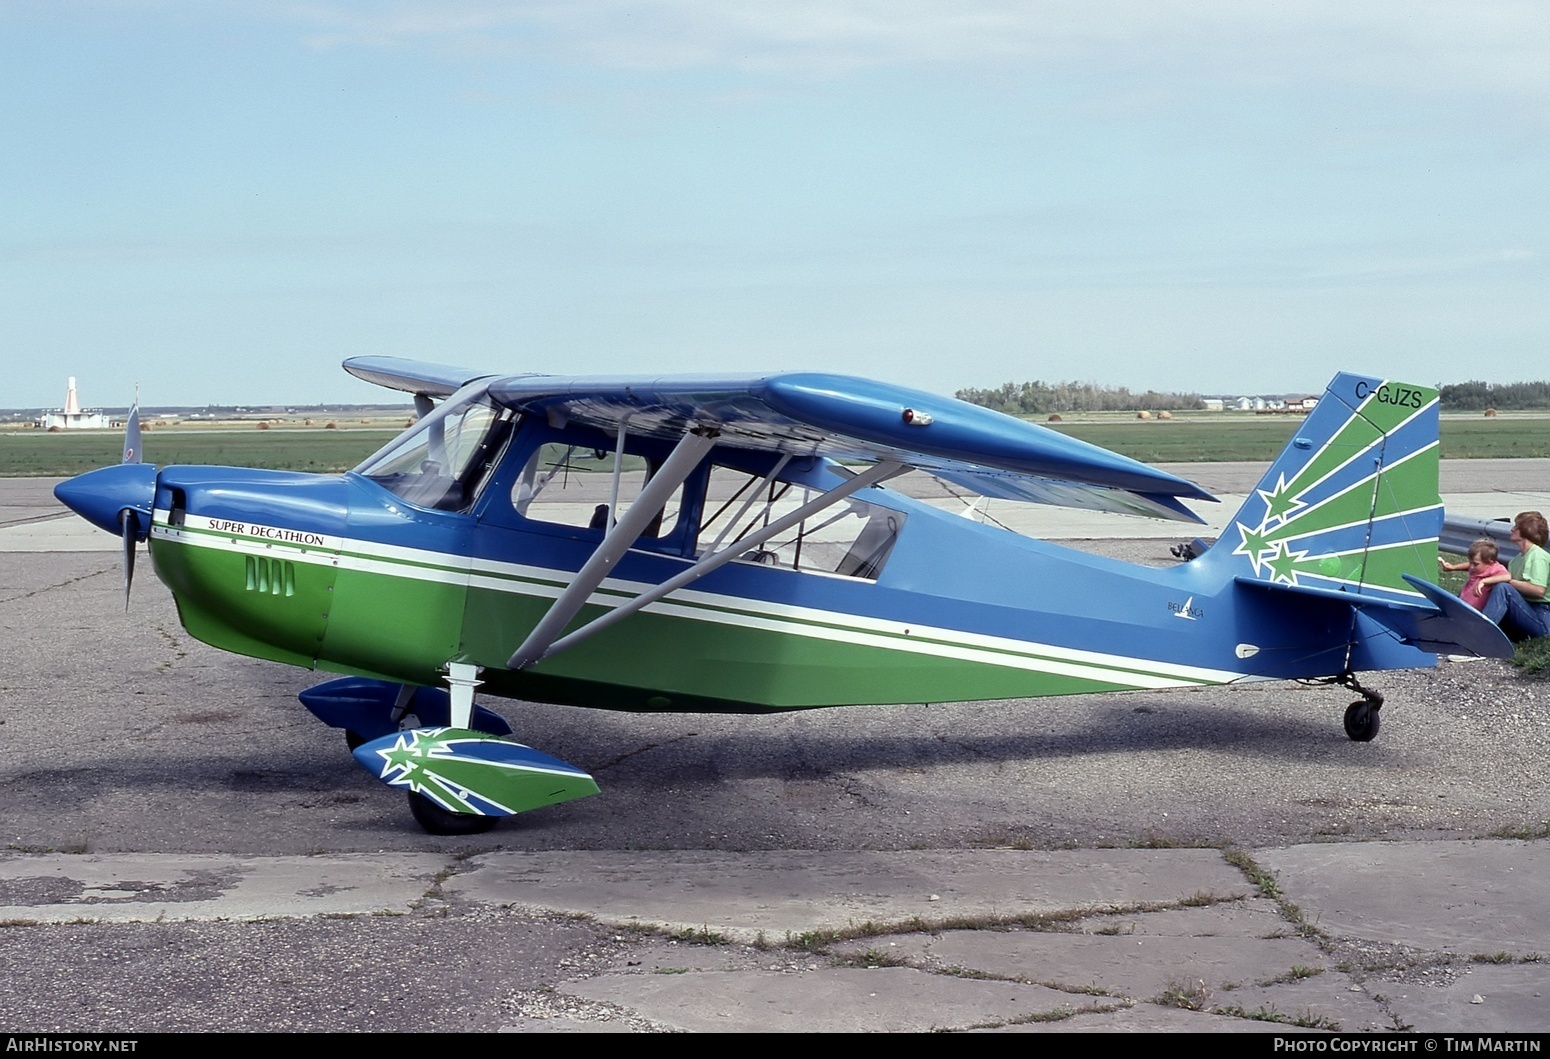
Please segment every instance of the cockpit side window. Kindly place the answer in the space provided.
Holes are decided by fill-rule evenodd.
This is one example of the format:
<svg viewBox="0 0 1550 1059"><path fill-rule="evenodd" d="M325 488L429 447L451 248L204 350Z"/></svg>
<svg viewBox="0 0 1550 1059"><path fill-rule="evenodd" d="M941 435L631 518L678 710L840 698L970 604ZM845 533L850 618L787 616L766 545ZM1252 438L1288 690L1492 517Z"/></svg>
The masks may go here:
<svg viewBox="0 0 1550 1059"><path fill-rule="evenodd" d="M455 512L468 512L482 491L511 437L516 417L512 411L496 404L480 389L452 396L418 423L355 470L415 506Z"/></svg>
<svg viewBox="0 0 1550 1059"><path fill-rule="evenodd" d="M740 555L738 560L780 568L876 580L893 549L905 519L904 513L862 500L859 493L822 510ZM696 544L696 555L702 556L736 544L817 497L823 491L813 485L762 476L719 464L712 467Z"/></svg>
<svg viewBox="0 0 1550 1059"><path fill-rule="evenodd" d="M613 493L614 452L561 442L548 442L535 448L512 488L512 505L523 518L557 525L598 530L609 529L610 503ZM617 508L622 515L657 470L658 463L646 457L626 453L620 466ZM643 539L665 539L678 529L685 488L681 485L670 498L661 514L640 534Z"/></svg>

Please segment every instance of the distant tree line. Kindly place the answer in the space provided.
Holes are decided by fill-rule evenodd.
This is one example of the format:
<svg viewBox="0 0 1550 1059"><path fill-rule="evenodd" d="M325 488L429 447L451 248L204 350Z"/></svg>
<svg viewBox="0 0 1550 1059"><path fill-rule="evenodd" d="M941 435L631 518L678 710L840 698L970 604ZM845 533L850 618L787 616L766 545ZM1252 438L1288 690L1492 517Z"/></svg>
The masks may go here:
<svg viewBox="0 0 1550 1059"><path fill-rule="evenodd" d="M955 395L958 399L1014 415L1044 414L1058 412L1196 410L1206 407L1199 394L1162 393L1150 390L1137 394L1124 387L1115 388L1082 382L1058 382L1052 384L1037 380L1030 382L1008 382L995 389L960 388Z"/></svg>
<svg viewBox="0 0 1550 1059"><path fill-rule="evenodd" d="M1441 406L1447 409L1464 411L1491 408L1506 410L1550 409L1550 382L1545 381L1503 384L1492 384L1481 381L1469 381L1456 384L1440 384L1438 388Z"/></svg>

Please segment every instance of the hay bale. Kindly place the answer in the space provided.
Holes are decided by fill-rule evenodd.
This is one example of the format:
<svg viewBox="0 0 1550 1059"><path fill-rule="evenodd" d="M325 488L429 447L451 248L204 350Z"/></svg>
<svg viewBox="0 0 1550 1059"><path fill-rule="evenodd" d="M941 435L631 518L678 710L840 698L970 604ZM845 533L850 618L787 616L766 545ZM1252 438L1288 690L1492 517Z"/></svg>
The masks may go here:
<svg viewBox="0 0 1550 1059"><path fill-rule="evenodd" d="M1148 420L1152 419L1152 415L1150 411L1144 410L1136 412L1136 418L1139 420Z"/></svg>
<svg viewBox="0 0 1550 1059"><path fill-rule="evenodd" d="M1497 410L1493 407L1488 407L1483 414L1487 417L1495 417L1497 414Z"/></svg>
<svg viewBox="0 0 1550 1059"><path fill-rule="evenodd" d="M1062 422L1062 416L1058 413L1051 413L1047 418L1047 422Z"/></svg>
<svg viewBox="0 0 1550 1059"><path fill-rule="evenodd" d="M1174 417L1171 412L1167 410L1162 410L1157 414L1157 418L1161 420L1170 420Z"/></svg>

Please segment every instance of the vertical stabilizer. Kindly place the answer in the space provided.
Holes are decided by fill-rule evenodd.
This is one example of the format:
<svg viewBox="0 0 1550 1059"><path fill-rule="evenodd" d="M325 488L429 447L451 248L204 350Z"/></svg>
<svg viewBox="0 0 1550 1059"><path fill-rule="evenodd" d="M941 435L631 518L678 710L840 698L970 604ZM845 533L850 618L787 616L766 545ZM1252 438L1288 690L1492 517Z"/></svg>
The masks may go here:
<svg viewBox="0 0 1550 1059"><path fill-rule="evenodd" d="M1420 601L1421 595L1403 579L1406 574L1435 583L1437 545L1443 514L1438 488L1438 394L1431 388L1342 373L1333 380L1286 447L1203 560L1232 564L1238 577L1294 587L1350 592L1390 599Z"/></svg>
<svg viewBox="0 0 1550 1059"><path fill-rule="evenodd" d="M123 444L122 463L142 463L142 435L137 394L136 399L127 419Z"/></svg>

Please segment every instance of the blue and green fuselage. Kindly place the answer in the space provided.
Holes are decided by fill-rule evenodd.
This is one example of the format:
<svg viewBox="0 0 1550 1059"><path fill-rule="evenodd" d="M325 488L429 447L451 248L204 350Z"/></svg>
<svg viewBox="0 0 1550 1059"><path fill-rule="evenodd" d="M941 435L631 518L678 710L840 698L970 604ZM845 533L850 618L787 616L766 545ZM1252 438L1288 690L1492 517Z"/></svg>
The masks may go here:
<svg viewBox="0 0 1550 1059"><path fill-rule="evenodd" d="M1351 608L1317 596L1278 598L1243 590L1236 577L1420 599L1401 574L1433 577L1441 506L1436 494L1435 400L1412 387L1422 408L1363 405L1390 422L1352 415L1317 448L1287 450L1308 457L1288 473L1280 460L1206 559L1160 570L1107 559L973 522L879 486L866 499L906 515L905 527L876 581L734 562L574 649L519 673L504 668L509 654L596 548L603 531L525 520L512 508L510 475L525 464L523 430L470 513L415 508L366 478L171 466L159 474L149 550L191 634L220 648L286 663L413 684L436 684L450 660L480 666L485 691L504 696L623 710L757 711L854 704L978 700L1225 683L1247 677L1308 677L1343 670L1350 645ZM675 574L693 559L681 539L628 551L575 624ZM1362 644L1361 670L1430 665L1427 653L1381 640ZM825 487L841 480L825 460L788 471ZM706 505L689 480L680 523L691 525ZM1414 453L1399 466L1378 464L1383 447L1409 444ZM608 447L613 439L571 427L582 445ZM534 445L548 437L548 427L534 423ZM1317 410L1298 438L1318 429Z"/></svg>
<svg viewBox="0 0 1550 1059"><path fill-rule="evenodd" d="M214 467L108 468L62 485L60 497L101 525L114 526L126 506L144 520L156 572L173 592L184 627L204 642L241 654L399 685L436 686L454 662L478 668L483 691L499 696L627 711L765 712L842 705L984 700L1221 684L1249 679L1299 678L1430 665L1443 634L1420 646L1406 622L1470 623L1468 615L1439 616L1433 581L1442 510L1437 491L1437 402L1434 390L1344 374L1333 383L1215 545L1201 558L1169 568L1144 567L1074 550L962 518L880 485L858 493L872 509L895 513L900 527L884 562L863 578L734 560L577 645L524 668L511 668L511 655L598 548L605 529L551 522L516 503L522 476L544 445L612 452L621 437L573 418L517 413L470 497L452 510L418 504L369 474L313 475ZM690 567L706 544L698 529L723 502L708 495L711 465L728 463L761 481L829 490L851 473L823 455L800 456L720 444L683 483L674 528L625 550L571 624L576 627ZM629 437L627 451L657 466L669 456L671 439L645 432ZM1455 641L1485 643L1487 634L1470 625Z"/></svg>

